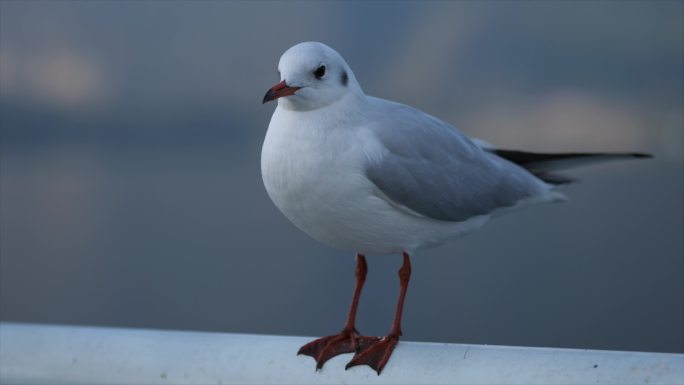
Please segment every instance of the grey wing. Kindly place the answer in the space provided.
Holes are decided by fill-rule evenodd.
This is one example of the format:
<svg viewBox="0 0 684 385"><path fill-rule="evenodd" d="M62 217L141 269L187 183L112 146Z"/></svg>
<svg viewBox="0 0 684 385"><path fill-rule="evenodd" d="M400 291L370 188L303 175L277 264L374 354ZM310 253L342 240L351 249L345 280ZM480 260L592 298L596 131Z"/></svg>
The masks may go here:
<svg viewBox="0 0 684 385"><path fill-rule="evenodd" d="M384 196L396 205L403 206L423 216L444 221L462 221L475 216L488 214L499 208L508 207L526 198L543 193L549 188L545 184L523 169L483 150L464 135L449 125L417 110L405 106L397 105L389 117L378 122L372 130L386 151L382 158L367 165L366 174Z"/></svg>

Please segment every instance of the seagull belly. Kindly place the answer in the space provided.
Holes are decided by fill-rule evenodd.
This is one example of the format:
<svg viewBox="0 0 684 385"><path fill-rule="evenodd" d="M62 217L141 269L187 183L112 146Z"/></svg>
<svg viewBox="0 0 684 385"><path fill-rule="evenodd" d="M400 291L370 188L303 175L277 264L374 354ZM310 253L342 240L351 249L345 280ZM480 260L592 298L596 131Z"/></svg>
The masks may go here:
<svg viewBox="0 0 684 385"><path fill-rule="evenodd" d="M412 252L418 249L436 245L463 235L487 222L489 216L474 217L462 222L450 222L437 220L410 213L391 204L379 194L374 184L368 180L363 169L367 154L350 143L348 133L337 136L332 131L320 136L311 131L305 135L289 132L285 135L283 131L270 127L262 151L262 177L269 196L282 213L300 229L316 240L334 247L355 252L374 254L387 254L405 251Z"/></svg>

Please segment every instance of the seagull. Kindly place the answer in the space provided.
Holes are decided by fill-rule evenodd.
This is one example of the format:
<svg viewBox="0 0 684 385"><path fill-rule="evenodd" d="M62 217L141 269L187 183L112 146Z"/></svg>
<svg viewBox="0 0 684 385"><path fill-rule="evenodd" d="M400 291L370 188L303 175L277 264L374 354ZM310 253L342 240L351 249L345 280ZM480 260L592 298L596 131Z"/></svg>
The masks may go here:
<svg viewBox="0 0 684 385"><path fill-rule="evenodd" d="M262 103L277 100L277 106L270 121L261 152L261 172L266 191L275 205L293 224L313 238L327 245L356 253L355 286L346 322L339 333L317 339L301 347L298 354L314 357L317 371L332 357L345 353L356 353L345 368L367 364L380 375L402 335L401 319L411 272L410 254L460 237L480 227L498 215L538 204L562 201L567 198L555 188L573 180L556 171L592 162L616 159L651 157L640 153L569 153L551 154L499 149L483 141L470 138L451 125L415 108L365 94L350 67L338 52L323 43L303 42L290 47L281 57L278 66L280 82L268 90ZM364 336L358 332L355 321L357 308L367 273L366 254L401 254L404 260L399 272L400 287L395 315L388 334L384 337Z"/></svg>

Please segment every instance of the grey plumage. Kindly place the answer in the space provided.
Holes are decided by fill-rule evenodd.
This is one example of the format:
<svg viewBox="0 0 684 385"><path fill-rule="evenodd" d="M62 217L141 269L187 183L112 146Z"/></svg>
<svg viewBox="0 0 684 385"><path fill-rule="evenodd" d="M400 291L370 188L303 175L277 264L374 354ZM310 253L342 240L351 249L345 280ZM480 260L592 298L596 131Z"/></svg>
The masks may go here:
<svg viewBox="0 0 684 385"><path fill-rule="evenodd" d="M511 206L527 198L548 194L549 187L524 169L514 164L486 151L451 126L422 112L401 104L391 103L387 116L391 117L392 125L380 120L373 126L375 135L388 152L379 162L370 162L366 170L366 175L388 199L398 206L402 206L426 217L446 221L463 221L475 216L489 214L497 209ZM388 101L380 101L387 107Z"/></svg>
<svg viewBox="0 0 684 385"><path fill-rule="evenodd" d="M489 148L476 143L448 124L409 106L373 98L378 106L386 109L387 120L381 119L373 126L375 134L388 153L378 162L370 162L365 173L382 194L394 204L426 217L439 220L460 222L476 216L490 214L496 210L512 206L526 199L537 197L543 200L552 200L551 185L568 183L574 180L555 171L597 162L620 159L647 157L651 155L636 153L573 153L547 154Z"/></svg>

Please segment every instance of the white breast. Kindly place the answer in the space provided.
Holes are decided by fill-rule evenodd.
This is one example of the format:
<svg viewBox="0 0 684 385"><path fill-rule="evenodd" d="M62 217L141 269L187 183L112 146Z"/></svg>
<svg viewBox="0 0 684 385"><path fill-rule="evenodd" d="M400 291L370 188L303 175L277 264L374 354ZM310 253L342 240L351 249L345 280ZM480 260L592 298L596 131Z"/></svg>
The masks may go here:
<svg viewBox="0 0 684 385"><path fill-rule="evenodd" d="M350 232L357 231L351 226L352 217L361 211L372 209L366 206L371 194L371 186L365 178L361 178L365 158L362 150L354 140L355 133L328 126L317 126L310 123L317 120L305 115L312 112L295 112L277 109L273 117L263 145L261 162L263 182L269 195L277 207L298 227L319 241L343 248L351 246L345 240Z"/></svg>

